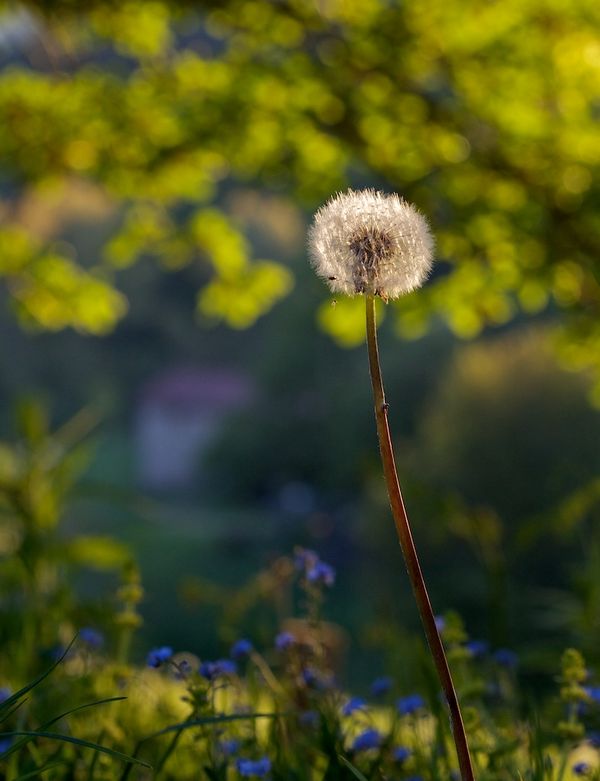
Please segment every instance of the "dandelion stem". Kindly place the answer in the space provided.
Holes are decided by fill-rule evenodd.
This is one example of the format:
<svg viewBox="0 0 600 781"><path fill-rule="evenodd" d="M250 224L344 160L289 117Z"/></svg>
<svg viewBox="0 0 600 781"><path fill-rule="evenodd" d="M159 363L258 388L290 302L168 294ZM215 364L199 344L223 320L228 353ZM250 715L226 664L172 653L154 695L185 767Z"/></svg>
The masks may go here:
<svg viewBox="0 0 600 781"><path fill-rule="evenodd" d="M416 550L398 479L387 416L388 407L386 403L377 342L375 300L374 295L366 295L366 318L369 365L374 398L376 422L383 468L392 512L400 544L425 633L439 678L449 707L453 736L457 752L462 781L475 781L465 730L459 704L444 649L437 627Z"/></svg>

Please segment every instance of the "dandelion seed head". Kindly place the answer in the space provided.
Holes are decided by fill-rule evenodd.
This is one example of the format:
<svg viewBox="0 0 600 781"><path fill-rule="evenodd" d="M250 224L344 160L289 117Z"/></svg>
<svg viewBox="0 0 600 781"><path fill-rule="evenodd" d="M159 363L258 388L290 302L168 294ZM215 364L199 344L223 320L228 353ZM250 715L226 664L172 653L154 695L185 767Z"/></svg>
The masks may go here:
<svg viewBox="0 0 600 781"><path fill-rule="evenodd" d="M425 218L410 204L396 194L387 194L371 189L359 191L349 190L334 196L316 212L309 234L309 247L312 264L318 276L326 280L332 292L353 295L365 293L388 299L396 298L421 286L429 274L432 265L434 241Z"/></svg>

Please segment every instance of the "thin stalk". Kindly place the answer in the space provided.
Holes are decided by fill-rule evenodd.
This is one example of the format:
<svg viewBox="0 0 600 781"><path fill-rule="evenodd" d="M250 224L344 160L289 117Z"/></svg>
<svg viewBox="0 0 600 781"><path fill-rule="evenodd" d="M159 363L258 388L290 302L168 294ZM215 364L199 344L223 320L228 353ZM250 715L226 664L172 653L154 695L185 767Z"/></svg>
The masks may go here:
<svg viewBox="0 0 600 781"><path fill-rule="evenodd" d="M426 636L445 697L449 707L453 736L456 747L462 781L474 781L474 775L464 726L458 700L443 645L437 627L416 550L398 479L388 421L388 407L386 403L377 342L375 300L373 295L366 295L366 306L367 341L370 372L374 397L375 413L381 456L391 509L404 559Z"/></svg>

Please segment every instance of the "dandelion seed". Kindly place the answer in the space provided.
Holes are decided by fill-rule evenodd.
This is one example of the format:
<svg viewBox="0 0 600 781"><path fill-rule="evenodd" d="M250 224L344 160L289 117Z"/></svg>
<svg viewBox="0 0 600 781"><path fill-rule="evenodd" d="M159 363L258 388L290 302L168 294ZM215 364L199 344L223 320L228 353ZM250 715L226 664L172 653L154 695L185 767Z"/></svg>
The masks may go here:
<svg viewBox="0 0 600 781"><path fill-rule="evenodd" d="M312 263L318 276L327 281L332 292L354 295L364 293L388 299L396 298L421 286L429 274L432 264L434 243L426 220L413 206L396 194L386 194L370 189L337 194L317 211L309 235L309 247Z"/></svg>

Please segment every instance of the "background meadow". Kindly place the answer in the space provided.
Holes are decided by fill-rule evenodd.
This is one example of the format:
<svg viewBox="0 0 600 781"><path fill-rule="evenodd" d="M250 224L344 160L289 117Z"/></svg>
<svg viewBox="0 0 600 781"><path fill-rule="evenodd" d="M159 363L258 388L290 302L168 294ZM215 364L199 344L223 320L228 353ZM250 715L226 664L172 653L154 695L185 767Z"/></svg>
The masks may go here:
<svg viewBox="0 0 600 781"><path fill-rule="evenodd" d="M36 726L84 701L119 695L118 677L134 674L153 704L134 729L135 699L110 705L106 721L59 723L65 731L131 754L128 730L140 738L189 716L180 696L205 697L204 683L171 680L175 669L143 670L149 649L166 646L204 660L220 658L239 638L249 638L295 692L297 671L290 658L272 657L274 638L319 605L328 621L327 658L320 661L348 694L366 697L374 678L391 674L397 697L432 692L418 621L398 550L379 466L359 299L332 299L307 264L304 234L312 212L337 189L368 187L399 192L428 215L438 244L435 271L424 289L382 309L381 349L400 473L435 611L446 616L465 698L503 681L494 652L511 650L520 662L505 680L511 708L522 715L534 700L560 710L557 683L563 649L575 646L586 656L561 676L574 685L567 722L578 723L582 684L593 689L600 664L600 272L599 163L600 11L592 0L396 3L377 0L73 3L0 2L0 685L14 693L57 660L81 629L101 633L86 651L81 640L9 723ZM323 607L303 569L294 574L294 546L312 548L337 571ZM368 777L448 777L435 763L388 770L390 743L376 760L359 766ZM77 750L63 747L72 769L48 770L48 777L115 777L116 759L76 768ZM12 780L38 771L50 755L29 744L4 772ZM552 772L525 753L491 779ZM196 743L183 736L185 772L165 758L163 772L186 779ZM323 713L340 712L345 696L319 693ZM284 779L303 752L272 759ZM231 777L232 767L213 758L211 779ZM330 759L343 749L325 741L318 750ZM254 709L274 707L255 692ZM599 716L587 700L589 726ZM294 778L310 777L299 763Z"/></svg>

